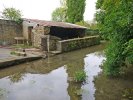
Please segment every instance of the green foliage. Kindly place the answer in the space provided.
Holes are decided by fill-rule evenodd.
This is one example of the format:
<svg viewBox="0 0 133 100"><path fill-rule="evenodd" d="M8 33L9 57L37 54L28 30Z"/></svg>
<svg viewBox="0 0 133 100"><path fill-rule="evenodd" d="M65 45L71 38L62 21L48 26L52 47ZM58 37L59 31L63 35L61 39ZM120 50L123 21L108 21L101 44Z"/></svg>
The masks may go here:
<svg viewBox="0 0 133 100"><path fill-rule="evenodd" d="M67 0L67 4L66 2L67 6L67 21L71 23L74 23L79 22L83 20L83 16L85 9L85 1L87 0Z"/></svg>
<svg viewBox="0 0 133 100"><path fill-rule="evenodd" d="M103 3L104 0L97 0L96 4L96 8L99 9L101 9L101 7Z"/></svg>
<svg viewBox="0 0 133 100"><path fill-rule="evenodd" d="M67 5L66 4L67 0L60 0L61 7L67 8Z"/></svg>
<svg viewBox="0 0 133 100"><path fill-rule="evenodd" d="M72 43L71 41L68 45L68 47L70 50L74 50L77 46L77 44L74 40Z"/></svg>
<svg viewBox="0 0 133 100"><path fill-rule="evenodd" d="M112 76L116 76L120 74L120 68L123 64L124 55L123 57L122 54L123 48L121 48L121 44L117 43L115 42L117 41L111 41L111 42L105 52L106 56L106 58L107 58L105 63L103 64L104 66L104 71L106 75Z"/></svg>
<svg viewBox="0 0 133 100"><path fill-rule="evenodd" d="M13 48L33 48L33 46L25 44L16 44L11 47Z"/></svg>
<svg viewBox="0 0 133 100"><path fill-rule="evenodd" d="M128 62L132 64L133 64L133 39L132 39L124 45L124 49L125 47L123 54L124 55L125 55Z"/></svg>
<svg viewBox="0 0 133 100"><path fill-rule="evenodd" d="M53 11L52 16L52 20L55 21L65 22L66 20L66 8L62 7L58 7L60 8L57 8Z"/></svg>
<svg viewBox="0 0 133 100"><path fill-rule="evenodd" d="M76 22L75 24L89 28L90 28L90 24L85 21L79 21L81 22Z"/></svg>
<svg viewBox="0 0 133 100"><path fill-rule="evenodd" d="M94 30L98 30L97 25L95 22L94 23L90 23L90 29Z"/></svg>
<svg viewBox="0 0 133 100"><path fill-rule="evenodd" d="M86 34L86 36L90 36L99 35L99 32L97 28L97 24L95 22L91 23L90 23L86 21L82 21L74 23L81 26L87 27Z"/></svg>
<svg viewBox="0 0 133 100"><path fill-rule="evenodd" d="M76 22L75 24L87 27L89 29L93 29L94 30L98 29L97 26L96 22L95 21L91 22L87 21L79 21L81 22Z"/></svg>
<svg viewBox="0 0 133 100"><path fill-rule="evenodd" d="M67 20L67 14L66 16L67 11L66 0L60 0L61 7L55 9L52 14L52 19L53 21L64 22Z"/></svg>
<svg viewBox="0 0 133 100"><path fill-rule="evenodd" d="M129 41L133 38L133 30L132 26L133 22L133 1L131 0L98 0L97 3L97 9L99 9L97 13L96 14L96 19L98 23L98 27L102 36L103 37L110 40L111 43L109 45L106 51L106 58L107 58L105 63L104 64L104 72L108 75L116 75L120 74L120 69L122 65L123 67L124 60L125 62L126 57L123 53L125 49L124 44L128 42Z"/></svg>
<svg viewBox="0 0 133 100"><path fill-rule="evenodd" d="M86 32L86 36L92 36L99 35L99 31L97 30L91 29L87 29Z"/></svg>
<svg viewBox="0 0 133 100"><path fill-rule="evenodd" d="M16 55L16 52L15 51L11 51L10 54L12 55Z"/></svg>
<svg viewBox="0 0 133 100"><path fill-rule="evenodd" d="M22 16L21 11L14 8L5 8L2 13L2 17L5 19L7 19L15 21L19 23L22 22L21 18Z"/></svg>
<svg viewBox="0 0 133 100"><path fill-rule="evenodd" d="M76 82L81 82L85 81L85 80L87 76L85 71L82 70L80 71L75 72L75 77L74 78Z"/></svg>

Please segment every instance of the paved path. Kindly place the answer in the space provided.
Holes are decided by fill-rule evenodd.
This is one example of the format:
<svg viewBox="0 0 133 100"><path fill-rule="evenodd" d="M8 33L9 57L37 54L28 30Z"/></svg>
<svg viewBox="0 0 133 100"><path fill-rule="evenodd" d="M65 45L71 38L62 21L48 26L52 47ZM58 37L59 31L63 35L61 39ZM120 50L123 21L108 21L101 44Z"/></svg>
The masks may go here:
<svg viewBox="0 0 133 100"><path fill-rule="evenodd" d="M11 50L11 49L0 48L0 60L3 59L14 57L10 54Z"/></svg>
<svg viewBox="0 0 133 100"><path fill-rule="evenodd" d="M22 63L29 61L37 60L38 59L42 58L41 55L42 54L32 54L27 52L28 54L26 57L20 56L11 55L11 53L10 55L11 49L5 48L0 48L0 68L4 68L10 66Z"/></svg>

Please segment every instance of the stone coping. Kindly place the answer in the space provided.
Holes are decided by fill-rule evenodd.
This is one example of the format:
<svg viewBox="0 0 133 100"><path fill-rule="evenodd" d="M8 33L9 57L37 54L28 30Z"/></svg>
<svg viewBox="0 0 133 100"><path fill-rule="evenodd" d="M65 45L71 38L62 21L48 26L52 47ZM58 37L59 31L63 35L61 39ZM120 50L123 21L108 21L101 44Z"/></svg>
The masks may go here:
<svg viewBox="0 0 133 100"><path fill-rule="evenodd" d="M96 36L89 36L81 38L77 38L65 40L60 41L58 42L63 42L74 41L74 40L77 41L75 40L80 40L92 38L95 38L100 37L98 35Z"/></svg>
<svg viewBox="0 0 133 100"><path fill-rule="evenodd" d="M16 65L27 62L37 60L43 58L40 56L32 56L30 57L20 57L16 58L18 57L13 58L9 58L0 60L0 69L9 67L10 66Z"/></svg>

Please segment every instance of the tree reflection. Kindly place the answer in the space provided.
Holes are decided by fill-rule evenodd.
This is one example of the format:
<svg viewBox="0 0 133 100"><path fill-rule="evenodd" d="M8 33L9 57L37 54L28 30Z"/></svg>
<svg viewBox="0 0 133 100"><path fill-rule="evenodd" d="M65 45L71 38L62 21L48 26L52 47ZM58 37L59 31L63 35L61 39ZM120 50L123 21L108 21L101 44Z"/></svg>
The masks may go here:
<svg viewBox="0 0 133 100"><path fill-rule="evenodd" d="M25 78L22 78L26 75L20 72L19 72L17 73L16 73L8 77L12 83L17 83L23 80Z"/></svg>
<svg viewBox="0 0 133 100"><path fill-rule="evenodd" d="M99 58L104 57L105 57L104 51L100 51L102 52L96 52L93 54Z"/></svg>
<svg viewBox="0 0 133 100"><path fill-rule="evenodd" d="M68 80L69 85L67 91L68 89L68 93L71 99L72 100L81 100L82 96L82 93L79 93L80 89L81 91L82 82L76 82L72 79L73 80L69 79ZM68 63L67 65L68 67L67 68L68 78L74 78L75 72L79 71L84 69L84 63L83 59L78 59L80 60L76 60L71 63Z"/></svg>

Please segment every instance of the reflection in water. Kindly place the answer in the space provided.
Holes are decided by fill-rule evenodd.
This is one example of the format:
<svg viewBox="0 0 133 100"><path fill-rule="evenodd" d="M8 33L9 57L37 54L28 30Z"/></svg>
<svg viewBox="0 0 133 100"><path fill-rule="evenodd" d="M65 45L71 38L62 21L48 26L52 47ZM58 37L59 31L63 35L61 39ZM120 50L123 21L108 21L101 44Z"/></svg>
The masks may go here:
<svg viewBox="0 0 133 100"><path fill-rule="evenodd" d="M18 83L10 84L10 79L6 78L1 79L0 82L0 88L4 88L3 87L9 92L8 96L3 97L3 99L1 100L45 100L69 100L70 97L68 96L67 91L68 84L67 81L67 76L66 69L63 67L60 68L51 72L47 74L42 75L30 74L26 74L24 78L21 82L19 81Z"/></svg>
<svg viewBox="0 0 133 100"><path fill-rule="evenodd" d="M106 58L103 57L103 53L101 52L95 52L97 53L93 53L88 55L84 58L85 66L84 64L85 70L85 71L88 77L87 76L86 83L85 82L82 86L83 93L82 94L82 100L95 100L94 93L95 95L95 90L94 81L93 83L95 76L96 76L101 72L101 68L98 66L101 65L102 61Z"/></svg>
<svg viewBox="0 0 133 100"><path fill-rule="evenodd" d="M67 66L67 71L69 78L75 77L73 76L76 74L74 73L83 69L83 65L84 65L83 59L79 59L76 61L72 61L72 62L67 64L68 68ZM71 100L81 100L81 98L79 95L78 97L76 93L78 89L79 91L81 87L81 83L76 83L73 81L70 80L68 81L69 85L68 89L68 93L70 96Z"/></svg>
<svg viewBox="0 0 133 100"><path fill-rule="evenodd" d="M19 83L18 82L23 80L25 78L22 78L26 75L24 74L23 74L19 72L17 73L16 73L8 77L9 78L11 82L15 83Z"/></svg>
<svg viewBox="0 0 133 100"><path fill-rule="evenodd" d="M44 59L24 64L19 65L12 67L6 69L0 70L0 88L4 88L5 90L9 92L1 97L0 100L92 100L94 99L94 95L93 95L95 91L93 80L94 77L100 70L98 66L101 62L103 59L99 52L97 57L97 52L95 55L94 53L90 54L89 53L93 52L97 50L101 51L104 47L104 45L99 45L97 46L91 47L75 51L54 56L47 59ZM73 77L75 72L85 68L88 76L87 81L87 83L83 85L80 83L76 83L72 81L69 81L68 78ZM82 96L77 96L75 92L81 89L81 85L83 90ZM85 57L86 54L90 55L88 55ZM62 66L65 65L67 66Z"/></svg>

